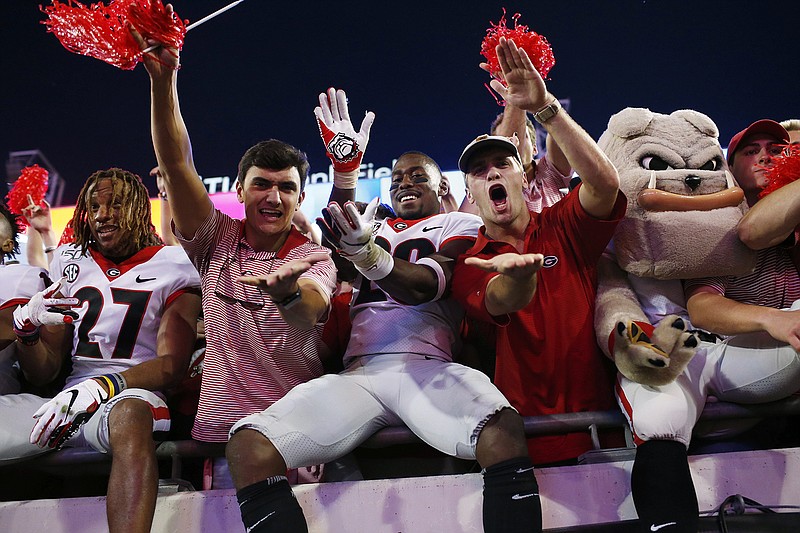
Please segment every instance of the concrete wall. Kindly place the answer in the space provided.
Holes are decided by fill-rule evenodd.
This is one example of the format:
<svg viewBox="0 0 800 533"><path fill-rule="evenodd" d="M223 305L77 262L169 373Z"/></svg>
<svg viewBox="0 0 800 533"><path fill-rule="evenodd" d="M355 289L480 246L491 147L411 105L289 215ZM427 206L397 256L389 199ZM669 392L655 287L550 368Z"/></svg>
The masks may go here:
<svg viewBox="0 0 800 533"><path fill-rule="evenodd" d="M481 533L482 480L479 474L459 475L306 485L295 487L295 493L307 516L311 533ZM740 493L765 505L800 505L800 448L782 450L754 451L690 457L690 463L702 511L715 509L728 495ZM545 529L636 518L628 486L631 462L612 463L543 469L536 472L542 498ZM77 498L71 499L0 503L0 530L4 533L40 532L61 533L105 531L105 498ZM158 533L243 532L234 492L230 489L159 495L153 531Z"/></svg>

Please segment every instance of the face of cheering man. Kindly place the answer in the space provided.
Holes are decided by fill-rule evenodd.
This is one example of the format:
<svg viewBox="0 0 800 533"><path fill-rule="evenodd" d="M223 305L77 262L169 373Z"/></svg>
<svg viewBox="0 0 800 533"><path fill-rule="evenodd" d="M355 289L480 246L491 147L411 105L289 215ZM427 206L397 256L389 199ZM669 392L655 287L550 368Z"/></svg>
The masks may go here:
<svg viewBox="0 0 800 533"><path fill-rule="evenodd" d="M408 153L402 155L397 161L392 171L392 179L390 187L390 195L393 209L399 217L410 220L423 218L440 213L439 189L441 182L441 173L432 160L423 154Z"/></svg>
<svg viewBox="0 0 800 533"><path fill-rule="evenodd" d="M90 230L99 252L104 256L110 258L126 258L138 251L130 230L131 224L126 224L123 220L125 211L124 207L129 186L122 181L109 178L104 178L99 180L89 195L87 209Z"/></svg>
<svg viewBox="0 0 800 533"><path fill-rule="evenodd" d="M293 216L304 198L305 192L301 192L300 177L297 168L293 166L279 171L252 166L246 172L243 183L237 181L236 186L237 198L244 204L246 225L257 235L248 235L248 240L254 237L260 240L275 240L273 248L279 247L290 230Z"/></svg>
<svg viewBox="0 0 800 533"><path fill-rule="evenodd" d="M508 226L527 210L523 192L525 185L524 171L520 162L512 152L501 147L491 146L477 152L470 157L465 175L468 201L477 205L479 213L488 229L492 226Z"/></svg>
<svg viewBox="0 0 800 533"><path fill-rule="evenodd" d="M781 141L768 134L758 133L743 140L737 147L731 166L731 170L735 178L744 191L748 200L748 204L752 206L757 200L757 195L767 184L765 172L773 163L773 158L779 155L782 150Z"/></svg>

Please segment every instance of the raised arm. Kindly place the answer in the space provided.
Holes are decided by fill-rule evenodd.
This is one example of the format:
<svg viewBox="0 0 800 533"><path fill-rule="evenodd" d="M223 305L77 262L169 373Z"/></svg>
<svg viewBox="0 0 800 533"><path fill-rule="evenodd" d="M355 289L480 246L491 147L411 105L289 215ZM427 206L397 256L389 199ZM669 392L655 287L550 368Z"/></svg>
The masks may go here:
<svg viewBox="0 0 800 533"><path fill-rule="evenodd" d="M619 178L615 168L591 137L563 110L555 97L547 91L543 80L524 50L518 49L514 42L501 37L496 50L507 88L496 79L491 82L492 87L509 103L524 110L532 112L560 148L569 164L580 176L583 184L579 190L581 206L592 216L603 219L610 216L618 194Z"/></svg>
<svg viewBox="0 0 800 533"><path fill-rule="evenodd" d="M518 149L521 160L526 167L534 159L536 138L530 138L530 133L527 124L527 111L506 102L503 111L502 117L494 130L493 134L507 137L511 137L516 134L519 139Z"/></svg>
<svg viewBox="0 0 800 533"><path fill-rule="evenodd" d="M31 230L28 231L28 243L26 249L26 255L29 264L47 269L59 240L52 227L52 218L49 203L43 200L42 205L36 205L29 194L29 206L22 209L22 213L30 225Z"/></svg>
<svg viewBox="0 0 800 533"><path fill-rule="evenodd" d="M158 195L161 209L160 216L159 233L165 245L172 246L180 245L172 230L171 224L173 219L172 215L172 211L169 203L164 180L160 170L157 166L150 170L150 176L155 178L158 191Z"/></svg>
<svg viewBox="0 0 800 533"><path fill-rule="evenodd" d="M348 201L355 201L355 194L361 162L369 140L369 134L376 115L371 111L366 114L357 133L349 116L348 100L345 91L329 88L327 92L319 94L319 105L314 110L315 115L327 156L331 161L334 172L334 182L329 201L342 204Z"/></svg>
<svg viewBox="0 0 800 533"><path fill-rule="evenodd" d="M180 110L177 86L177 69L179 65L179 54L177 50L161 46L144 56L144 64L150 77L151 85L151 133L157 161L163 177L165 190L170 203L173 220L178 231L188 239L192 239L200 226L207 218L213 206L195 168L189 135ZM145 49L158 43L143 41L137 33L133 32L141 47ZM171 7L167 7L171 15Z"/></svg>
<svg viewBox="0 0 800 533"><path fill-rule="evenodd" d="M743 243L752 249L759 250L780 244L793 234L800 223L800 179L786 185L769 194L753 205L740 222L737 228L738 234Z"/></svg>

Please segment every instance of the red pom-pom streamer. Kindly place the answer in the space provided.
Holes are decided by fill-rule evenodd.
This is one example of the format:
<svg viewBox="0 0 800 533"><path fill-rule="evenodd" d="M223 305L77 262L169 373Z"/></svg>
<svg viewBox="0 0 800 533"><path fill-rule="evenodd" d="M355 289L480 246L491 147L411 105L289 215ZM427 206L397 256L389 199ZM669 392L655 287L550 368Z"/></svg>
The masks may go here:
<svg viewBox="0 0 800 533"><path fill-rule="evenodd" d="M514 22L514 28L508 28L506 24L506 11L504 7L503 15L497 25L490 21L490 25L482 42L481 53L485 58L492 76L505 85L495 47L499 44L500 37L504 37L509 40L513 40L517 47L525 50L537 70L544 79L556 62L550 45L546 38L529 29L527 25L519 25L520 14L516 13L512 18Z"/></svg>
<svg viewBox="0 0 800 533"><path fill-rule="evenodd" d="M68 51L102 60L123 70L132 70L141 59L142 53L138 44L129 31L129 25L135 27L144 39L152 39L169 47L182 48L186 31L185 23L176 15L169 15L161 0L112 0L107 6L101 3L86 5L70 0L65 3L53 0L52 5L41 9L49 18L41 22L47 26L48 32L53 33Z"/></svg>
<svg viewBox="0 0 800 533"><path fill-rule="evenodd" d="M764 176L767 182L766 186L759 194L759 199L794 181L800 179L800 145L794 144L786 147L780 156L773 158L771 166L765 170Z"/></svg>
<svg viewBox="0 0 800 533"><path fill-rule="evenodd" d="M70 244L74 242L74 235L72 227L73 220L71 219L64 229L61 236L58 244L59 246L65 244Z"/></svg>
<svg viewBox="0 0 800 533"><path fill-rule="evenodd" d="M23 168L19 177L14 183L7 195L7 204L11 212L22 216L22 210L30 206L31 201L36 205L42 205L42 202L48 189L48 171L35 164L31 166ZM20 217L19 221L23 226L27 226L28 224L24 217Z"/></svg>

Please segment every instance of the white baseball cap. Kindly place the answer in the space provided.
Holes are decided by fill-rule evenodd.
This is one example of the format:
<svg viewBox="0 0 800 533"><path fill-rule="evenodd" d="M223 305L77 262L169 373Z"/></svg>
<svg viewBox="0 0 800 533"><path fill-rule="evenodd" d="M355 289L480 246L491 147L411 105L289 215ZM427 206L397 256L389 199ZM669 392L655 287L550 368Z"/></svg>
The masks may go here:
<svg viewBox="0 0 800 533"><path fill-rule="evenodd" d="M466 146L461 155L458 161L458 167L464 174L468 173L469 161L476 152L491 147L496 147L504 149L508 151L521 163L521 158L516 144L510 138L503 136L483 134L477 137Z"/></svg>

